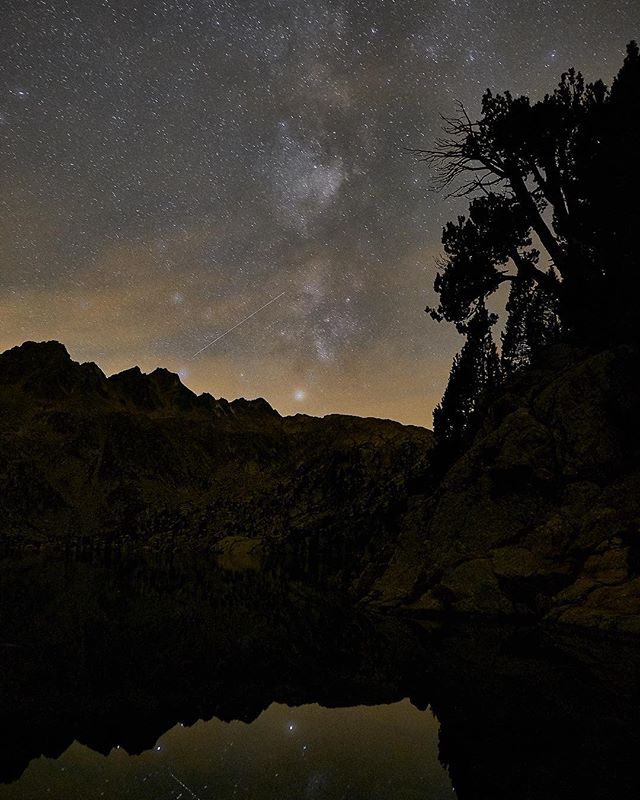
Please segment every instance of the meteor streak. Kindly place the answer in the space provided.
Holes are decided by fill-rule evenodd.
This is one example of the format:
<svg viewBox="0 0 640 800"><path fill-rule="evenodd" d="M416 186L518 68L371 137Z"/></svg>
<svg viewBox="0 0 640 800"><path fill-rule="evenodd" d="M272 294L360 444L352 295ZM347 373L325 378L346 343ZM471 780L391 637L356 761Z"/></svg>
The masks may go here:
<svg viewBox="0 0 640 800"><path fill-rule="evenodd" d="M187 785L181 780L168 768L168 771L172 778L182 787L191 794L193 798L196 798L196 800L200 800L200 797Z"/></svg>
<svg viewBox="0 0 640 800"><path fill-rule="evenodd" d="M193 354L191 358L194 358L208 348L253 317L265 308L277 300L285 294L285 291L273 298L255 311L227 330L219 335L199 350Z"/></svg>

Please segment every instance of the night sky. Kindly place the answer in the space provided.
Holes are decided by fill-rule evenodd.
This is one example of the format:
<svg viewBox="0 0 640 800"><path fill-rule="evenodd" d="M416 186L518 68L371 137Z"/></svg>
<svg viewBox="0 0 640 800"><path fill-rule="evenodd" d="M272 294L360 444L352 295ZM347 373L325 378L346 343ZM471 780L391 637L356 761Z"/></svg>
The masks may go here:
<svg viewBox="0 0 640 800"><path fill-rule="evenodd" d="M0 33L0 350L28 340L59 339L77 361L93 360L108 374L136 364L148 372L159 364L179 373L190 388L229 398L263 396L282 413L356 413L430 425L432 408L440 398L459 337L427 317L442 225L463 207L430 191L429 174L403 148L429 146L439 129L441 113L450 113L459 99L475 113L484 88L540 95L554 87L562 71L572 65L609 83L622 61L627 40L640 37L639 0L438 0L374 2L307 0L2 0Z"/></svg>

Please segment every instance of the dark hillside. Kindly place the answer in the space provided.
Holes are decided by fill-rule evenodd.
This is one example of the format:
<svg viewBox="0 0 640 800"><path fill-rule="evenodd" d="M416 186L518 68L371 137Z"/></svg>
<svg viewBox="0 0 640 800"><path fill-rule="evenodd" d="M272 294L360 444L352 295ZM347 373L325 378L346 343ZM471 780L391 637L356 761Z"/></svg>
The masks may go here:
<svg viewBox="0 0 640 800"><path fill-rule="evenodd" d="M430 431L390 421L333 415L321 419L302 415L283 418L262 399L229 401L192 393L175 375L161 368L145 376L137 367L107 378L94 363L75 364L62 344L28 342L0 355L0 541L5 545L143 543L159 547L190 546L207 548L244 537L310 554L321 548L338 556L360 553L377 537L388 534L409 493L422 479L432 438Z"/></svg>

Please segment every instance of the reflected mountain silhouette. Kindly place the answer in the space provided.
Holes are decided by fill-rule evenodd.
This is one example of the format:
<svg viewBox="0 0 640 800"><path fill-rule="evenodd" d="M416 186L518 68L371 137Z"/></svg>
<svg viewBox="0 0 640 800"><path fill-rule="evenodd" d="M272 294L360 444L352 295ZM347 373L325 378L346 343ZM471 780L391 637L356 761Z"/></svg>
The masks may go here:
<svg viewBox="0 0 640 800"><path fill-rule="evenodd" d="M440 752L459 798L511 798L636 797L640 784L636 761L640 740L640 655L635 644L550 631L481 626L429 627L352 610L347 599L312 588L277 571L233 573L218 569L214 562L154 556L114 557L110 561L36 556L1 561L0 691L0 782L14 782L34 757L58 757L76 740L103 754L118 745L132 755L152 748L160 736L179 722L189 725L200 719L252 721L274 701L292 706L314 703L329 707L387 704L407 697L420 709L430 705L441 723Z"/></svg>

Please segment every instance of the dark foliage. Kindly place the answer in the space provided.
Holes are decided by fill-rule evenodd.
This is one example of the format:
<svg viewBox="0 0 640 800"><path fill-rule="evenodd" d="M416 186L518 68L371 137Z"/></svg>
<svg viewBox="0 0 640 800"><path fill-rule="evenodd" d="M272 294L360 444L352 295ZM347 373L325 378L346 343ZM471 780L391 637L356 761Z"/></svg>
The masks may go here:
<svg viewBox="0 0 640 800"><path fill-rule="evenodd" d="M557 289L539 285L530 279L523 279L512 284L506 307L507 317L505 328L502 334L502 349L501 358L502 376L508 377L518 370L529 365L536 352L541 348L560 339L561 329L558 294ZM549 274L551 279L557 282L554 271L550 269Z"/></svg>
<svg viewBox="0 0 640 800"><path fill-rule="evenodd" d="M479 411L486 397L490 396L500 383L500 364L496 346L492 336L491 329L496 320L495 315L489 314L484 305L480 305L466 327L466 341L460 353L455 357L451 371L448 384L441 402L434 411L434 432L440 445L439 460L445 463L463 447L473 432Z"/></svg>
<svg viewBox="0 0 640 800"><path fill-rule="evenodd" d="M480 120L472 121L462 106L458 116L445 119L445 133L430 150L416 151L421 159L437 169L438 185L457 197L470 197L468 214L448 223L443 232L444 259L434 285L440 302L427 310L436 320L452 322L469 340L456 358L447 390L434 416L434 429L450 447L465 439L471 413L489 388L483 375L474 375L469 353L476 350L474 320L486 319L485 302L506 281L511 285L502 342L502 374L507 376L530 363L537 350L561 337L595 347L639 340L637 304L640 291L636 236L640 215L640 160L637 156L637 122L640 117L640 52L635 42L629 44L624 62L610 89L601 80L587 85L578 71L564 73L556 90L538 102L509 94L484 93Z"/></svg>

